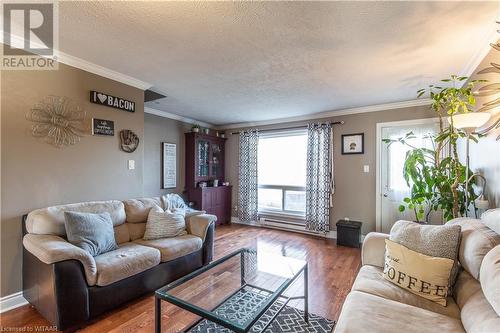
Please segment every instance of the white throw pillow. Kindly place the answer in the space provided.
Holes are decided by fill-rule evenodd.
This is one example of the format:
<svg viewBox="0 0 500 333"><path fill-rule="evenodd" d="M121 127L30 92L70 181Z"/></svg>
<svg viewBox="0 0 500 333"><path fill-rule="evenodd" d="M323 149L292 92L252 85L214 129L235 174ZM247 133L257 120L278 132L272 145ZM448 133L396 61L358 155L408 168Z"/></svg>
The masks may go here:
<svg viewBox="0 0 500 333"><path fill-rule="evenodd" d="M180 212L178 213L184 214L184 215L186 219L191 217L194 216L205 214L206 214L206 211L202 211L196 210L193 209L188 207L189 208L173 208L171 211L175 213Z"/></svg>
<svg viewBox="0 0 500 333"><path fill-rule="evenodd" d="M165 210L172 210L176 208L188 208L188 207L182 198L177 194L173 193L168 193L170 194L163 195L161 198L163 204L165 208Z"/></svg>
<svg viewBox="0 0 500 333"><path fill-rule="evenodd" d="M176 210L175 212L165 211L160 207L156 206L150 209L143 239L148 240L163 238L175 237L187 234L185 222L185 212L181 210Z"/></svg>
<svg viewBox="0 0 500 333"><path fill-rule="evenodd" d="M498 234L500 234L500 208L495 208L497 209L490 209L485 212L481 215L481 219L484 224Z"/></svg>

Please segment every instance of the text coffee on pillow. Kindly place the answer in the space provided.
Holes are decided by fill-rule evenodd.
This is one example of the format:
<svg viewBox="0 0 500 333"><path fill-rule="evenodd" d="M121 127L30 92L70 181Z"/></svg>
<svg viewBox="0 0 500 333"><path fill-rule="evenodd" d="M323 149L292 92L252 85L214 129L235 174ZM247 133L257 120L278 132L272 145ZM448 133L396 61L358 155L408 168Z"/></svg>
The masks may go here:
<svg viewBox="0 0 500 333"><path fill-rule="evenodd" d="M445 306L449 290L449 278L455 261L447 258L434 257L422 254L409 249L404 246L389 240L385 240L386 244L386 255L383 275L385 279L417 295Z"/></svg>

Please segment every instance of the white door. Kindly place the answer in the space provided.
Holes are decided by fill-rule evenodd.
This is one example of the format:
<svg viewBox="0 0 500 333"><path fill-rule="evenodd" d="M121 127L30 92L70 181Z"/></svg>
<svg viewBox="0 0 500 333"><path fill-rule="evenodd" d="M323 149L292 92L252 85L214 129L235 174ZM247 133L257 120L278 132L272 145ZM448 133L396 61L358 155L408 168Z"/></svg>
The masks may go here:
<svg viewBox="0 0 500 333"><path fill-rule="evenodd" d="M418 121L400 122L379 124L378 129L380 138L379 143L379 173L380 181L377 195L380 196L378 211L379 217L379 223L378 228L380 232L389 233L392 226L396 221L401 219L413 221L416 220L414 212L407 209L403 212L399 212L399 206L402 205L405 197L409 196L409 188L403 176L403 168L406 154L411 148L400 143L393 143L389 145L383 142L382 139L397 139L403 137L409 132L413 132L416 138L411 139L411 145L418 148L424 147L428 148L432 148L432 140L424 137L429 134L435 134L440 130L437 121L433 119L425 119ZM439 223L441 214L433 212L430 219L433 223Z"/></svg>

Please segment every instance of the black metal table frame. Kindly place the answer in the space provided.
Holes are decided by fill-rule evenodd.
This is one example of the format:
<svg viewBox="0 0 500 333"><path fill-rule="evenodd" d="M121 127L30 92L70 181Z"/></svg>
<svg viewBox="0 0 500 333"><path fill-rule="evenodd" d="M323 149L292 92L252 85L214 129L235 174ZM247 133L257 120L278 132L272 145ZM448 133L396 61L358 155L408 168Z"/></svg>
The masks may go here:
<svg viewBox="0 0 500 333"><path fill-rule="evenodd" d="M200 319L196 321L183 331L186 332L193 328L204 319L211 321L238 333L244 333L248 332L262 315L279 299L284 299L278 310L261 331L263 333L291 300L304 299L304 320L309 323L308 300L308 266L307 262L292 278L275 291L268 290L251 284L246 283L244 275L244 252L256 252L253 250L244 248L232 253L201 268L169 284L155 292L155 333L161 333L161 301L163 300L168 302L201 317ZM188 303L171 295L167 298L162 297L160 292L170 290L234 257L239 254L241 255L241 269L240 274L241 284L240 288L225 298L209 312L206 310L193 304ZM263 307L262 305L254 319L244 327L235 325L231 321L222 320L211 312L245 287L255 288L273 295L269 301ZM303 272L304 282L304 296L288 297L282 295L296 280Z"/></svg>

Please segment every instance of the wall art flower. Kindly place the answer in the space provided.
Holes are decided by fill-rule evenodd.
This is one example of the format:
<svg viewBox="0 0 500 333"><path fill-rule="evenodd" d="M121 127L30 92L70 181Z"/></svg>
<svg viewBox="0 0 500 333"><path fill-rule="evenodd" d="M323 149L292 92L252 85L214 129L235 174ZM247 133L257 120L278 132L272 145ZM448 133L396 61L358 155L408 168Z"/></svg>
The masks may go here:
<svg viewBox="0 0 500 333"><path fill-rule="evenodd" d="M59 148L65 146L74 145L79 142L85 133L84 124L86 115L82 108L75 103L70 99L66 97L54 96L49 96L42 101L34 106L26 115L26 119L33 122L31 129L33 137L42 138L47 142Z"/></svg>

